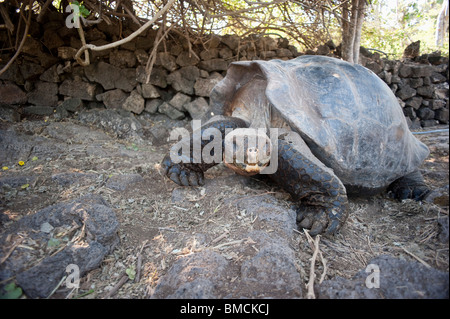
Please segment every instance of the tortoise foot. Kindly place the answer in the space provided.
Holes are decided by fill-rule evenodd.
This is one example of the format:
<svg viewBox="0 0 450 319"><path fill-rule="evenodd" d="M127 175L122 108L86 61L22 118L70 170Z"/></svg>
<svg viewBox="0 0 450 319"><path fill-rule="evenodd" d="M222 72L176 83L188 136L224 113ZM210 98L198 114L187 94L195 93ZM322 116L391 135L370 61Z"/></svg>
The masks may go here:
<svg viewBox="0 0 450 319"><path fill-rule="evenodd" d="M408 199L413 199L417 201L421 201L427 198L431 191L430 189L426 184L420 171L417 170L403 177L396 180L389 186L388 190L391 191L394 197L399 200Z"/></svg>
<svg viewBox="0 0 450 319"><path fill-rule="evenodd" d="M344 223L347 217L346 210L339 209L335 207L323 209L325 208L318 206L302 206L297 211L297 222L300 229L309 229L309 233L312 237L318 234L333 235L339 230Z"/></svg>
<svg viewBox="0 0 450 319"><path fill-rule="evenodd" d="M204 175L202 170L196 170L192 169L181 163L175 163L171 161L171 160L168 154L162 162L161 165L165 175L171 180L177 184L181 186L199 186L204 185Z"/></svg>

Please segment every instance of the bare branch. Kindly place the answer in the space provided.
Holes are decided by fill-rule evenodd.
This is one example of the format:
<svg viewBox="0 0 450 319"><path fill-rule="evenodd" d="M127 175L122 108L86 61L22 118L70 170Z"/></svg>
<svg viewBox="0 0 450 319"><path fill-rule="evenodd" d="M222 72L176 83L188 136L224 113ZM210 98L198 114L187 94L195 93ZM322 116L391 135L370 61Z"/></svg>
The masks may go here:
<svg viewBox="0 0 450 319"><path fill-rule="evenodd" d="M131 12L127 6L123 4L121 4L122 7L131 18L137 25L142 26L142 25L138 20L135 15Z"/></svg>
<svg viewBox="0 0 450 319"><path fill-rule="evenodd" d="M90 52L85 51L85 59L84 61L80 58L75 57L78 63L82 66L86 66L90 64L89 53ZM86 41L84 36L84 32L81 24L80 23L78 30L79 35L83 46L86 45Z"/></svg>
<svg viewBox="0 0 450 319"><path fill-rule="evenodd" d="M4 26L12 33L14 30L14 25L11 20L6 9L3 4L4 3L0 3L0 12L1 16L3 19L5 23Z"/></svg>
<svg viewBox="0 0 450 319"><path fill-rule="evenodd" d="M162 40L166 37L171 30L173 26L173 25L167 29L165 33L161 37L161 32L162 28L159 29L158 33L156 38L157 40L156 44L153 47L153 49L149 57L149 59L146 65L146 72L147 76L146 79L146 83L149 83L151 74L152 72L153 66L156 60L157 49Z"/></svg>
<svg viewBox="0 0 450 319"><path fill-rule="evenodd" d="M230 16L234 16L238 15L242 13L250 12L273 5L274 5L282 3L287 2L287 0L278 0L280 1L276 1L267 3L261 2L261 4L257 6L246 8L248 9L234 10L223 10L226 12L222 14L210 14L208 10L203 13L209 18L214 18ZM203 4L207 7L209 6L205 4Z"/></svg>
<svg viewBox="0 0 450 319"><path fill-rule="evenodd" d="M27 19L23 37L19 46L15 54L14 55L8 62L0 71L0 75L2 75L6 71L19 55L25 42L27 38L27 36L31 22L32 12L31 8L33 3L34 3L34 0L29 0L29 8L28 19ZM23 4L23 7L25 7L25 4Z"/></svg>
<svg viewBox="0 0 450 319"><path fill-rule="evenodd" d="M121 40L115 42L100 46L96 46L92 44L86 44L81 47L75 55L75 59L79 59L80 55L86 50L89 49L93 51L100 51L110 49L119 46L132 40L148 28L155 22L173 5L176 0L169 0L167 4L159 11L155 15L154 17L142 26L137 30L127 37Z"/></svg>
<svg viewBox="0 0 450 319"><path fill-rule="evenodd" d="M45 14L48 9L48 8L52 2L52 0L47 0L44 5L43 5L39 14L36 20L36 21L40 23L42 20Z"/></svg>
<svg viewBox="0 0 450 319"><path fill-rule="evenodd" d="M103 19L102 8L102 1L99 1L99 9L95 11L97 12L99 16L98 19L94 20L90 20L86 19L82 21L86 24L84 25L92 25L97 24L103 21L105 21L109 26L111 23L112 22L108 19ZM93 8L89 3L86 3L87 6ZM94 8L93 10L95 10Z"/></svg>

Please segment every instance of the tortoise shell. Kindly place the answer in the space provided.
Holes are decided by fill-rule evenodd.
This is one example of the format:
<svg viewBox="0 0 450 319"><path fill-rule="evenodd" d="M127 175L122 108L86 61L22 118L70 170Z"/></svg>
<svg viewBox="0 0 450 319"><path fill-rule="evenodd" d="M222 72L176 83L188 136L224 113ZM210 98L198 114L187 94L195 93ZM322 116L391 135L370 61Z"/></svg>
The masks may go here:
<svg viewBox="0 0 450 319"><path fill-rule="evenodd" d="M279 60L234 62L229 67L226 77L213 88L210 97L211 115L234 115L244 108L251 126L287 127L300 135L315 156L338 176L346 187L352 189L377 189L386 187L395 180L416 170L429 154L428 148L413 136L409 129L401 107L391 89L374 73L361 65L349 63L335 58L323 56L303 56L286 61Z"/></svg>

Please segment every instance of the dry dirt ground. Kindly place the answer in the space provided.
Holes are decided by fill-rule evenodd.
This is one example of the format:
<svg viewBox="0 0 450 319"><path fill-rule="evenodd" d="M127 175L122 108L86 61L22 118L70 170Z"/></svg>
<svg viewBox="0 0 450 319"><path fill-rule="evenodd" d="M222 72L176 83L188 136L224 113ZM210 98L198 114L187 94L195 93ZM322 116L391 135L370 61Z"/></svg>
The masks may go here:
<svg viewBox="0 0 450 319"><path fill-rule="evenodd" d="M286 214L292 214L290 196L276 185L264 180L240 177L220 164L206 173L206 185L202 187L180 188L163 176L159 164L169 147L168 142L156 147L146 140L136 141L117 138L99 128L80 124L76 119L57 121L50 119L24 120L15 124L0 120L0 132L10 131L20 137L12 141L30 140L35 144L25 153L11 145L0 150L10 152L9 160L0 164L9 168L0 170L0 207L2 231L24 217L51 205L75 199L87 194L97 194L104 198L114 211L120 223L119 232L120 242L98 267L82 277L79 289L68 289L62 285L56 288L51 298L153 298L158 284L176 263L203 252L213 252L226 260L230 272L226 276L227 285L214 292L213 297L271 297L284 298L279 293L250 295L240 286L242 265L260 251L258 236L283 237L295 258L295 267L300 279L299 297L306 298L313 250L304 231L284 228L285 234L276 233L287 224L267 217L242 202L247 201L280 209ZM326 262L326 270L318 257L314 270L316 277L314 285L318 284L325 270L324 280L341 277L350 279L374 257L385 254L399 257L447 272L449 268L448 231L441 225L448 216L449 204L449 153L449 131L416 136L430 147L431 154L421 168L428 183L436 193L433 203L399 202L391 199L385 194L367 198L354 198L350 200L350 215L343 229L334 238L320 237L319 249ZM35 259L30 262L30 266L61 249L27 240L26 234L16 234L2 245L2 261L24 251L32 251ZM78 229L73 236L83 237ZM20 244L14 245L21 235ZM15 280L11 278L2 284Z"/></svg>

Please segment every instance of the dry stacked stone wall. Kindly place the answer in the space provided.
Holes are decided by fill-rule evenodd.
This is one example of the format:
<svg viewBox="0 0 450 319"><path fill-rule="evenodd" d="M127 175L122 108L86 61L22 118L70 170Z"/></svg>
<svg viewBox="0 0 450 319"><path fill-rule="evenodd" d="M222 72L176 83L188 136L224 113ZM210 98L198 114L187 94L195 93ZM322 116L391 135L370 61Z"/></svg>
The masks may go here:
<svg viewBox="0 0 450 319"><path fill-rule="evenodd" d="M397 97L406 117L411 120L411 125L424 127L431 126L438 124L448 124L449 118L449 82L448 57L442 57L439 53L425 54L416 57L412 59L408 58L402 61L394 60L381 59L379 53L371 54L362 48L363 53L362 64L377 74L382 80L388 84Z"/></svg>
<svg viewBox="0 0 450 319"><path fill-rule="evenodd" d="M160 44L148 84L145 70L156 39L157 30L149 30L132 41L114 49L90 53L91 64L85 68L75 64L73 58L81 43L77 30L65 27L64 18L60 13L48 14L47 22L41 24L33 23L20 56L0 78L0 104L14 107L22 116L33 115L53 115L63 119L85 108L123 109L136 114L145 112L165 114L172 119L199 118L207 111L210 91L225 75L229 64L234 61L261 59L291 59L304 54L339 56L339 50L331 42L302 54L284 38L253 36L242 38L235 36L213 36L189 41L179 33L171 33L166 41ZM449 120L448 58L436 53L428 54L402 61L387 60L362 48L361 63L374 72L389 85L398 98L406 116L412 126L431 126L439 123L447 124ZM126 36L133 31L126 31L120 36L119 28L101 23L85 29L86 42L102 46ZM6 31L0 31L0 42L4 48L9 46ZM4 52L0 61L3 65L12 57Z"/></svg>

